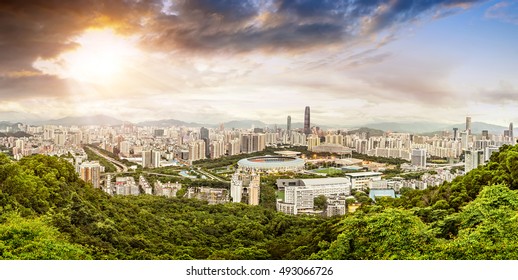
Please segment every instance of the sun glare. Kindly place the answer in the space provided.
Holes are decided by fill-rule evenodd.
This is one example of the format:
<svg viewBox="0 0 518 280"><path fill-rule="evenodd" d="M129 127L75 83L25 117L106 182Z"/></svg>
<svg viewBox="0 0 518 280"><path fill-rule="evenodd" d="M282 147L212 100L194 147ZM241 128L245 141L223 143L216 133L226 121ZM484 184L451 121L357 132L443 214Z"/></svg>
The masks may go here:
<svg viewBox="0 0 518 280"><path fill-rule="evenodd" d="M71 78L78 81L93 83L107 83L114 82L120 75L126 66L128 67L132 56L137 55L137 50L130 38L126 38L116 34L112 29L103 29L101 30L88 30L84 34L72 41L80 46L74 50L61 54L58 58L51 60L39 60L35 62L35 67L49 74L54 74L64 78Z"/></svg>

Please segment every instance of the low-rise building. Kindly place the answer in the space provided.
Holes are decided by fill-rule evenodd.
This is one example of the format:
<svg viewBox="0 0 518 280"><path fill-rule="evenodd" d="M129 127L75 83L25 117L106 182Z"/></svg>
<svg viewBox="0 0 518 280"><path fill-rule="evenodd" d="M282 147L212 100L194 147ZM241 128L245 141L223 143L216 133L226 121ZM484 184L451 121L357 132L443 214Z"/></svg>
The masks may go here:
<svg viewBox="0 0 518 280"><path fill-rule="evenodd" d="M284 182L286 183L284 187L284 201L277 200L277 210L289 214L297 214L300 212L304 212L313 211L314 205L314 198L320 195L324 195L328 198L332 197L349 195L351 191L351 183L347 178L339 177L333 178L311 179L293 179L297 181L288 181L284 180L278 183L278 185Z"/></svg>
<svg viewBox="0 0 518 280"><path fill-rule="evenodd" d="M352 189L355 190L366 190L366 189L371 187L373 181L380 181L382 173L378 172L356 172L354 173L346 173L345 176L350 180Z"/></svg>
<svg viewBox="0 0 518 280"><path fill-rule="evenodd" d="M222 188L197 187L188 187L187 198L194 198L206 201L210 204L214 204L225 203L229 202L228 189Z"/></svg>

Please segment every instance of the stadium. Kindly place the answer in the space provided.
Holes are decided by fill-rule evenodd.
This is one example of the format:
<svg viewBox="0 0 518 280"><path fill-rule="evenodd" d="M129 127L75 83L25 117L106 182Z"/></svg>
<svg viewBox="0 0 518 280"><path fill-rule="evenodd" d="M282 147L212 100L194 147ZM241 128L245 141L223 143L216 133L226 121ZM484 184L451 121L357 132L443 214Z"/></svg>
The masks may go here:
<svg viewBox="0 0 518 280"><path fill-rule="evenodd" d="M248 171L263 172L276 172L299 171L304 170L305 161L302 159L297 157L277 156L261 156L257 157L247 158L238 161L238 165L240 169Z"/></svg>

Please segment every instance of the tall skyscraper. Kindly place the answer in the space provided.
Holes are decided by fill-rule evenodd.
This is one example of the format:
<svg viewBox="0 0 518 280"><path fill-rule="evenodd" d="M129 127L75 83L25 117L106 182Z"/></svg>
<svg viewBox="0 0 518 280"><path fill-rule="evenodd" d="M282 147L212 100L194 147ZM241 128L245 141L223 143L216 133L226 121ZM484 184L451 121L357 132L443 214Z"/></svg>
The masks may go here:
<svg viewBox="0 0 518 280"><path fill-rule="evenodd" d="M472 134L471 129L471 117L466 117L466 132L467 130L470 135Z"/></svg>
<svg viewBox="0 0 518 280"><path fill-rule="evenodd" d="M511 144L515 144L514 139L513 127L513 123L511 122L509 125L509 135Z"/></svg>
<svg viewBox="0 0 518 280"><path fill-rule="evenodd" d="M210 157L209 132L209 131L207 128L201 127L200 132L200 139L204 141L205 143L205 157Z"/></svg>
<svg viewBox="0 0 518 280"><path fill-rule="evenodd" d="M287 119L287 130L289 136L291 129L291 116L288 116Z"/></svg>
<svg viewBox="0 0 518 280"><path fill-rule="evenodd" d="M458 128L453 128L453 139L454 141L458 139Z"/></svg>
<svg viewBox="0 0 518 280"><path fill-rule="evenodd" d="M304 133L307 135L311 134L310 123L310 107L308 106L305 107L304 124Z"/></svg>

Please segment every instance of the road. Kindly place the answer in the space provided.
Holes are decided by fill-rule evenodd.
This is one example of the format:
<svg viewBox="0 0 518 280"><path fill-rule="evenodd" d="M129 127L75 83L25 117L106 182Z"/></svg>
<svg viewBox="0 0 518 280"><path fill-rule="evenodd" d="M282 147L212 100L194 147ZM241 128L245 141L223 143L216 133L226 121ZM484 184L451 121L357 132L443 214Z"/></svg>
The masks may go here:
<svg viewBox="0 0 518 280"><path fill-rule="evenodd" d="M98 149L87 146L84 148L87 148L94 152L96 154L104 158L112 163L113 163L117 170L117 173L126 172L128 172L128 167L122 163L108 156L101 153Z"/></svg>
<svg viewBox="0 0 518 280"><path fill-rule="evenodd" d="M226 182L228 183L229 181L224 180L207 172L200 169L196 169L198 170L195 170L195 172L198 172L204 175L208 178L222 182Z"/></svg>

